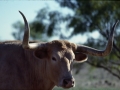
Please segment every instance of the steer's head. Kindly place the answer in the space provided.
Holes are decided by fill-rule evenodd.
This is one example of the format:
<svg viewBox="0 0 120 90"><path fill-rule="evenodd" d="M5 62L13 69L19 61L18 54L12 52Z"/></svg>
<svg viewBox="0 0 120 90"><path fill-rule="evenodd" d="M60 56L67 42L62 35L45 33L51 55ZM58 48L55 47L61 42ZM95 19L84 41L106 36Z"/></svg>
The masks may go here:
<svg viewBox="0 0 120 90"><path fill-rule="evenodd" d="M113 44L113 33L115 29L114 29L118 22L118 21L114 24L111 30L111 32L109 36L108 42L106 47L105 50L99 50L89 47L82 45L75 44L64 40L55 40L51 42L43 43L29 43L29 33L30 31L28 23L25 17L22 12L20 12L23 17L25 24L25 31L23 39L23 41L22 45L24 49L30 49L35 51L34 54L37 58L44 59L48 60L47 61L46 67L47 65L47 71L48 75L52 82L54 82L55 85L60 86L64 88L69 88L74 86L74 78L73 78L71 73L73 61L83 62L87 60L87 54L95 56L105 56L109 54L112 48Z"/></svg>
<svg viewBox="0 0 120 90"><path fill-rule="evenodd" d="M51 80L52 81L56 84L54 85L60 86L65 88L69 88L75 86L74 82L74 78L73 78L71 73L72 69L73 62L74 60L77 61L82 62L86 60L87 60L87 56L85 54L81 53L76 53L74 52L76 48L77 48L75 44L69 42L64 40L54 40L56 41L49 42L44 45L43 45L42 49L41 47L35 51L35 56L36 56L41 59L45 59L47 60L46 64L47 62L47 72L48 76Z"/></svg>

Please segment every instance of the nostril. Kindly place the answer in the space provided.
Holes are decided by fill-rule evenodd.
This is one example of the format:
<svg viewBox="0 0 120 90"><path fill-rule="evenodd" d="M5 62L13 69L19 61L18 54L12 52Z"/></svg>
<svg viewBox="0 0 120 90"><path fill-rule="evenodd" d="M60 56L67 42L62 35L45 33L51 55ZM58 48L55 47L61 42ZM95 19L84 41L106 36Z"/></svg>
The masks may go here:
<svg viewBox="0 0 120 90"><path fill-rule="evenodd" d="M64 79L63 82L63 86L66 88L74 87L74 79Z"/></svg>
<svg viewBox="0 0 120 90"><path fill-rule="evenodd" d="M72 84L74 84L74 80L72 80Z"/></svg>
<svg viewBox="0 0 120 90"><path fill-rule="evenodd" d="M67 80L69 79L64 79L63 82L64 85L67 85L69 81Z"/></svg>

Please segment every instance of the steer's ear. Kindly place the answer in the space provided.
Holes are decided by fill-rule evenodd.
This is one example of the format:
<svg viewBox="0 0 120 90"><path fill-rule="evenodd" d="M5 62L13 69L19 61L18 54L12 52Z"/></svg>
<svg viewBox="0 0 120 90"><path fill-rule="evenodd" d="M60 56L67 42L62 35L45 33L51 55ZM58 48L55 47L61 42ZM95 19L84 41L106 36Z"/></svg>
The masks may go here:
<svg viewBox="0 0 120 90"><path fill-rule="evenodd" d="M49 57L48 55L49 51L48 49L43 47L43 48L36 49L34 52L34 56L40 59L43 59Z"/></svg>
<svg viewBox="0 0 120 90"><path fill-rule="evenodd" d="M81 63L87 61L88 58L86 54L81 53L77 52L79 53L75 53L75 61L78 61L76 62Z"/></svg>

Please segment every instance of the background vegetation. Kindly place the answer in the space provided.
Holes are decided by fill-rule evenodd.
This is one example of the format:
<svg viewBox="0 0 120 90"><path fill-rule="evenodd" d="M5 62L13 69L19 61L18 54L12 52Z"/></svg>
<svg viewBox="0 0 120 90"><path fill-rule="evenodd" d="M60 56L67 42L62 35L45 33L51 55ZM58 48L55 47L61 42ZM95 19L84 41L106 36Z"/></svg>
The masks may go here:
<svg viewBox="0 0 120 90"><path fill-rule="evenodd" d="M30 22L31 34L31 39L35 40L33 39L48 41L50 37L57 36L61 39L65 39L69 40L73 37L80 34L82 35L87 33L87 34L97 31L100 33L100 37L96 39L93 38L88 35L89 36L85 36L88 38L86 42L82 44L86 45L99 49L104 49L107 39L109 35L110 30L112 26L116 21L120 19L120 2L118 1L107 0L103 1L97 0L99 1L91 0L84 1L82 0L56 0L60 5L61 7L70 9L71 10L75 13L73 14L68 14L66 15L60 11L50 11L48 7L43 8L39 10L36 16L34 21ZM112 51L110 55L106 57L97 57L89 56L89 58L87 62L82 64L74 64L74 74L78 74L78 76L80 71L83 67L85 68L86 67L86 63L92 66L92 67L89 68L102 68L107 71L115 77L117 77L120 81L120 43L119 39L120 37L120 28L119 30L120 25L118 25L116 29L115 34L114 46ZM16 30L16 32L13 32L13 35L16 39L21 40L23 35L24 28L24 24L19 21L15 23L14 22L13 26ZM83 89L86 90L96 90L94 89ZM109 90L107 89L96 89L99 90ZM63 28L61 26L62 24L64 27L64 31ZM69 89L72 90L76 90L74 89ZM111 90L113 89L108 89Z"/></svg>

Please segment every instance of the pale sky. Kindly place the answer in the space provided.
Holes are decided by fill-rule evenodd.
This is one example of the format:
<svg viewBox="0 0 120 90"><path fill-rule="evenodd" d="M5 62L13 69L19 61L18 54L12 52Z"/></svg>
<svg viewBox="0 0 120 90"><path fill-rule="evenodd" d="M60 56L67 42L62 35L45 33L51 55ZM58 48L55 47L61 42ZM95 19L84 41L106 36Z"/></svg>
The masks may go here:
<svg viewBox="0 0 120 90"><path fill-rule="evenodd" d="M12 35L13 30L14 32L14 27L13 29L12 24L16 22L17 21L22 21L23 23L23 20L21 16L18 11L19 11L19 10L23 12L26 17L28 21L28 22L33 21L36 15L37 15L37 11L44 7L49 6L50 9L53 10L59 10L63 12L65 14L69 13L73 14L73 12L72 11L68 11L68 9L64 8L65 9L61 9L59 6L59 4L52 0L33 0L35 1L31 0L0 0L0 40L4 41L5 40L15 40L13 36ZM75 36L71 39L69 40L76 43L79 42L80 42L80 37L81 39L82 37L81 42L83 42L87 39L86 36L87 35L79 35ZM91 34L91 35L96 38L97 37L99 37L99 33L97 31ZM58 37L55 37L50 40L54 39L58 39Z"/></svg>
<svg viewBox="0 0 120 90"><path fill-rule="evenodd" d="M21 16L18 11L20 10L21 11L24 13L28 21L28 22L34 20L34 19L36 15L38 10L48 5L49 3L50 8L53 4L55 8L56 7L58 6L57 3L51 0L50 1L46 1L46 2L42 0L40 1L41 0L32 1L34 0L27 1L23 0L19 1L21 0L0 0L0 27L1 25L0 30L0 40L12 40L14 39L11 34L13 31L13 29L12 24L19 20L23 22L23 20Z"/></svg>

